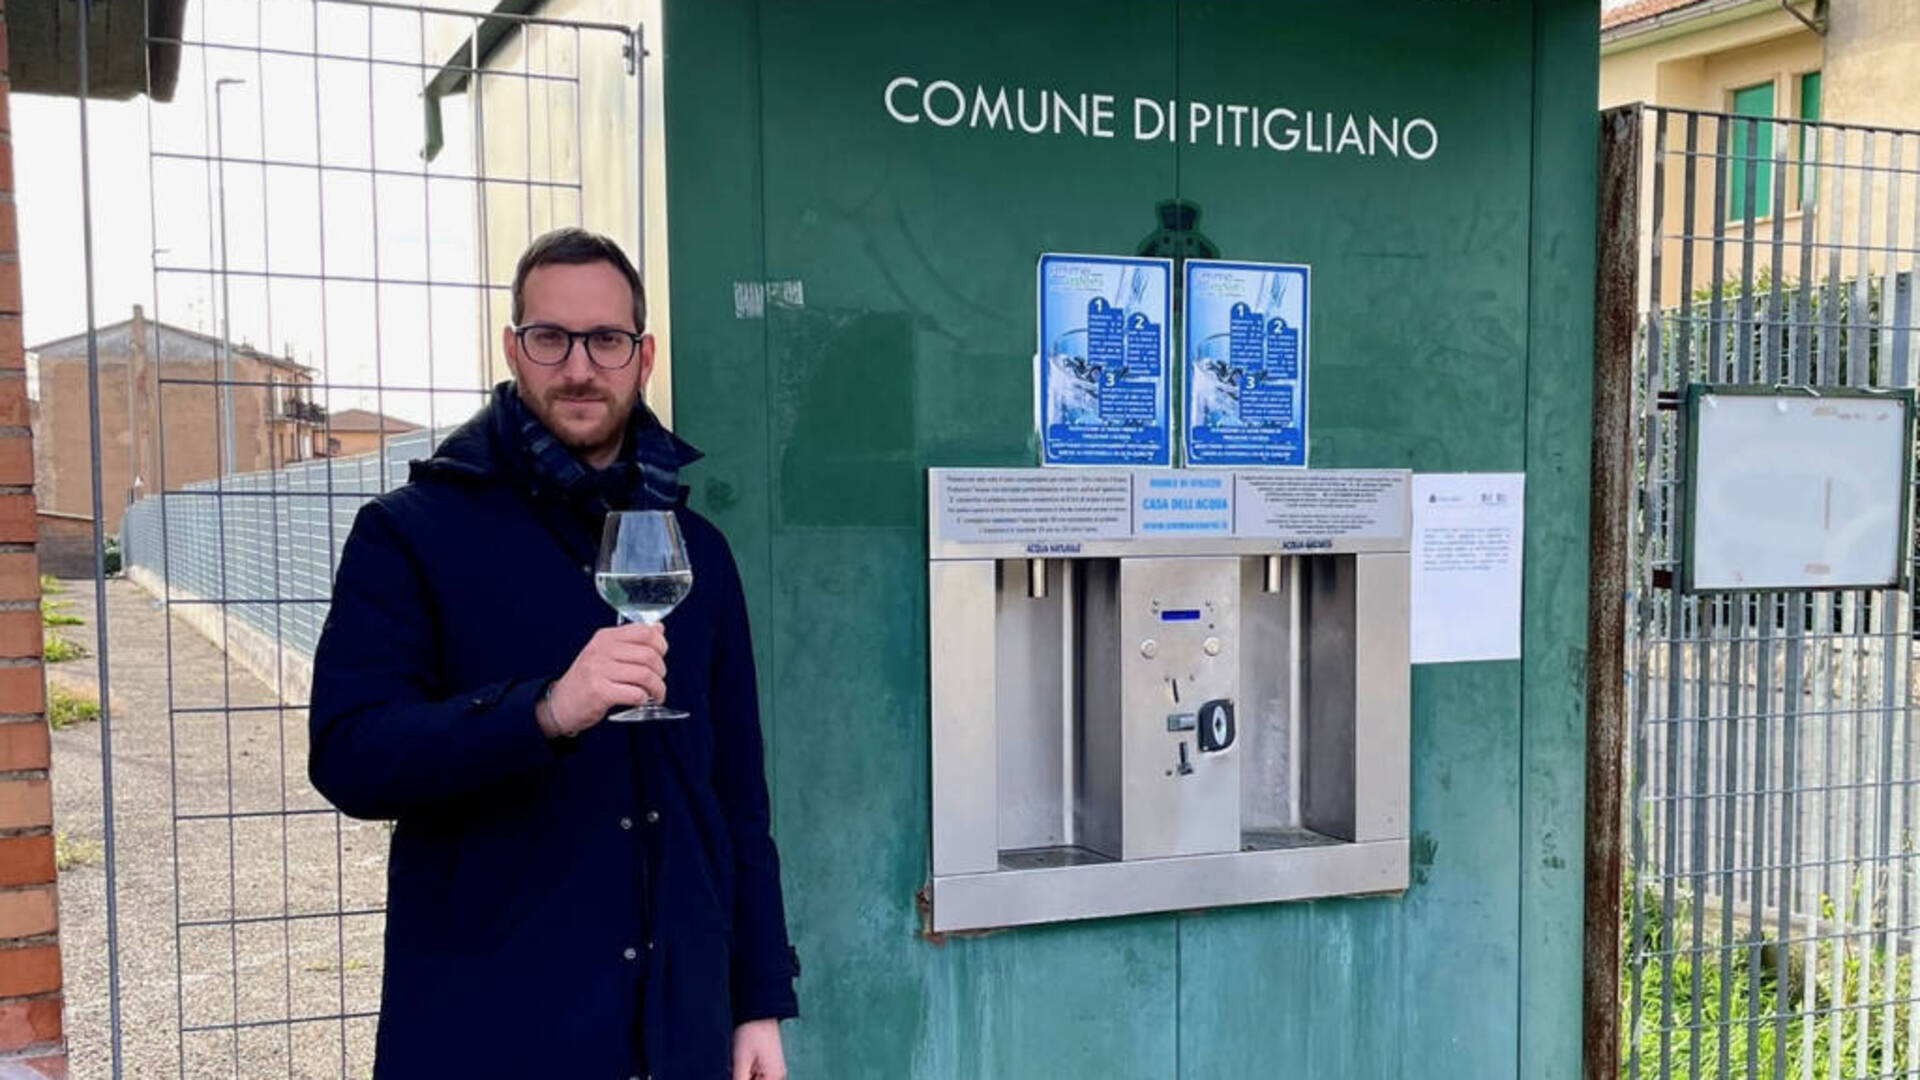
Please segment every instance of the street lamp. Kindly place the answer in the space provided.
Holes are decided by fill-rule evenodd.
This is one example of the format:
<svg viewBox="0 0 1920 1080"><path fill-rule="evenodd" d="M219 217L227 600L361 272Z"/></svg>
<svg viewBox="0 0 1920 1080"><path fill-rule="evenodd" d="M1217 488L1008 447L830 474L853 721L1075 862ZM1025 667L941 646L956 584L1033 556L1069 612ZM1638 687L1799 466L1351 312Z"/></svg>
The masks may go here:
<svg viewBox="0 0 1920 1080"><path fill-rule="evenodd" d="M226 215L224 188L225 159L224 146L223 91L229 86L245 84L243 79L223 77L215 81L217 195L219 226L219 267L221 319L220 333L222 421L221 472L222 477L234 474L236 463L236 447L234 425L232 346L231 342Z"/></svg>

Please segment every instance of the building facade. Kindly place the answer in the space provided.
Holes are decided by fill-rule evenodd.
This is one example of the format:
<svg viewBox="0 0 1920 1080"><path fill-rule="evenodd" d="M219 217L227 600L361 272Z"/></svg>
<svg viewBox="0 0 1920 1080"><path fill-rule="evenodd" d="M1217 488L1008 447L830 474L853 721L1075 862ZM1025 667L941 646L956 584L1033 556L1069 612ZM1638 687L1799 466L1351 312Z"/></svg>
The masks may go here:
<svg viewBox="0 0 1920 1080"><path fill-rule="evenodd" d="M327 416L325 430L319 433L322 448L321 456L339 457L378 452L385 442L395 436L419 430L419 425L364 409L347 409Z"/></svg>
<svg viewBox="0 0 1920 1080"><path fill-rule="evenodd" d="M130 319L98 329L103 524L109 534L116 532L125 506L136 498L219 476L222 463L223 383L232 395L234 473L261 471L317 456L326 413L313 401L312 371L287 359L264 354L247 345L230 345L232 374L222 376L222 343L216 338L146 319L138 306ZM32 428L36 447L35 482L41 511L92 517L91 454L86 336L82 333L28 349L36 373Z"/></svg>
<svg viewBox="0 0 1920 1080"><path fill-rule="evenodd" d="M1685 152L1730 158L1722 189L1705 173L1688 208L1680 168L1665 170L1667 220L1693 224L1663 238L1662 281L1654 283L1642 272L1643 297L1654 284L1669 305L1684 292L1697 295L1712 285L1710 267L1699 266L1682 282L1683 236L1723 235L1736 244L1750 234L1757 244L1770 244L1778 230L1788 265L1797 264L1802 244L1826 244L1862 205L1884 206L1891 194L1882 187L1862 191L1858 164L1899 165L1897 144L1883 135L1810 127L1813 122L1920 129L1920 5L1907 0L1641 0L1608 5L1602 16L1599 103L1603 109L1637 103L1699 112L1691 131L1679 120L1666 133L1669 163ZM1872 225L1872 248L1889 241L1883 212ZM1869 253L1858 271L1871 274L1887 270L1879 253ZM1642 190L1652 182L1650 155Z"/></svg>

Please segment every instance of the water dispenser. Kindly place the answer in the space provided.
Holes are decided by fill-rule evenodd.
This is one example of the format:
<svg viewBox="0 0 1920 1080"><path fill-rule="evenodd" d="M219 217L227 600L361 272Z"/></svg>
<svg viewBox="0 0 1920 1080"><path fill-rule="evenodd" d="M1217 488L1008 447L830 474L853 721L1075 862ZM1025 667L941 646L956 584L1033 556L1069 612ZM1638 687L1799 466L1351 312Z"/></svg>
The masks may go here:
<svg viewBox="0 0 1920 1080"><path fill-rule="evenodd" d="M1133 913L1404 889L1407 880L1409 479L1403 471L933 470L928 475L933 827L932 930L961 930Z"/></svg>

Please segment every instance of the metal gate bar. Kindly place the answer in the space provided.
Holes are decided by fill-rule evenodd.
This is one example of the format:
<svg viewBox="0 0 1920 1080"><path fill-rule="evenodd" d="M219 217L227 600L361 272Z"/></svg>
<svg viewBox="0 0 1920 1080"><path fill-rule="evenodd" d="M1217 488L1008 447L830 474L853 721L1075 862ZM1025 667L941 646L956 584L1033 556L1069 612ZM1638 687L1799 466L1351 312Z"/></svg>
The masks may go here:
<svg viewBox="0 0 1920 1080"><path fill-rule="evenodd" d="M1638 293L1631 436L1638 489L1630 508L1630 574L1624 767L1627 884L1623 907L1622 1072L1629 1077L1920 1077L1915 850L1912 596L1903 590L1758 591L1706 597L1672 589L1685 525L1682 394L1689 382L1912 387L1914 273L1920 260L1920 190L1913 132L1638 106L1608 121L1642 125L1637 137L1609 139L1608 154L1628 154L1639 186Z"/></svg>
<svg viewBox="0 0 1920 1080"><path fill-rule="evenodd" d="M148 357L152 412L133 424L133 491L101 492L95 443L96 497L128 499L121 535L128 574L165 604L165 744L102 749L111 884L117 859L130 907L107 927L126 941L110 943L112 1072L117 1076L365 1076L378 997L385 827L342 819L304 780L306 683L338 552L360 503L404 480L407 459L420 457L487 392L511 265L498 261L542 228L585 220L595 187L637 210L640 179L584 173L586 81L613 71L639 82L640 31L616 24L362 0L200 0L171 44L183 54L175 102L147 108L155 299L138 344ZM112 832L114 755L165 774L166 804L121 808L148 821L164 817L166 851L125 849ZM369 453L327 455L338 410L361 406L417 425L404 435L377 420ZM217 662L185 666L182 649L202 635L219 647ZM104 580L98 594L102 698L108 688ZM637 144L639 92L629 87L633 134ZM409 128L405 155L394 153L400 129Z"/></svg>

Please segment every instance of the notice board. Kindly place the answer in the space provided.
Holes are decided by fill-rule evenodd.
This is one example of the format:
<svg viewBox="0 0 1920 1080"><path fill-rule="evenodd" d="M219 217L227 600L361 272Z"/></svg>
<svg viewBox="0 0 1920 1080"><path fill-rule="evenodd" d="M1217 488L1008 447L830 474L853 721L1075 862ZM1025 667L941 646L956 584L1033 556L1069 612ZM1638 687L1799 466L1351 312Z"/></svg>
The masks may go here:
<svg viewBox="0 0 1920 1080"><path fill-rule="evenodd" d="M1687 390L1686 526L1680 580L1683 590L1698 592L1767 589L1793 590L1901 586L1906 576L1915 393L1909 389L1768 387L1695 384Z"/></svg>

